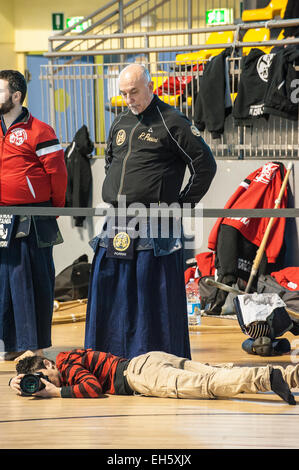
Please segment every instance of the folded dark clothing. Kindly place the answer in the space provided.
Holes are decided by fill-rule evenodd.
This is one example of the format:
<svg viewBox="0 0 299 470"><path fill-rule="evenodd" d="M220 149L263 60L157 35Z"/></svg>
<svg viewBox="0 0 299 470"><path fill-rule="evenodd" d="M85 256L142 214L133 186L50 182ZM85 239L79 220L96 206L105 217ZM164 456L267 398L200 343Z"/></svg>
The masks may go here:
<svg viewBox="0 0 299 470"><path fill-rule="evenodd" d="M256 339L249 338L242 343L242 349L249 354L259 355L264 356L272 356L281 355L290 352L291 349L290 342L285 338L271 340L270 338L266 337L260 337Z"/></svg>

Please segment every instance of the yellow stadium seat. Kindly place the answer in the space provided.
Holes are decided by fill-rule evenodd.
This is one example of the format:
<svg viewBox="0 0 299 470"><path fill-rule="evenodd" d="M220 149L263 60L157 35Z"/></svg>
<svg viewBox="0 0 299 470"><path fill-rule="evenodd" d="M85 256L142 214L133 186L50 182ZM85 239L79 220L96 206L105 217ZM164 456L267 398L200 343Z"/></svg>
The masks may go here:
<svg viewBox="0 0 299 470"><path fill-rule="evenodd" d="M223 49L216 48L214 49L204 49L197 52L194 52L182 54L178 54L176 57L176 65L184 65L199 61L200 62L204 61L208 59L212 56L215 56L221 53ZM233 31L225 31L223 32L214 32L209 35L206 42L207 45L218 44L222 44L233 43L234 35Z"/></svg>
<svg viewBox="0 0 299 470"><path fill-rule="evenodd" d="M116 107L121 107L126 106L126 102L125 101L121 95L117 95L119 96L113 96L110 100L111 106Z"/></svg>
<svg viewBox="0 0 299 470"><path fill-rule="evenodd" d="M190 96L188 96L186 101L187 105L188 106L192 106L192 97Z"/></svg>
<svg viewBox="0 0 299 470"><path fill-rule="evenodd" d="M252 21L250 22L257 21L270 20L279 15L282 19L288 2L288 0L271 0L267 6L263 8L256 9L244 10L242 14L242 21Z"/></svg>
<svg viewBox="0 0 299 470"><path fill-rule="evenodd" d="M155 90L162 85L165 80L165 77L166 79L168 75L167 72L159 72L159 74L158 76L152 75L152 78L151 76L154 86L153 84L153 89Z"/></svg>
<svg viewBox="0 0 299 470"><path fill-rule="evenodd" d="M174 106L178 106L179 104L179 100L181 95L161 95L160 94L159 99L170 105Z"/></svg>
<svg viewBox="0 0 299 470"><path fill-rule="evenodd" d="M282 29L279 34L277 38L275 39L278 40L283 40L284 38L284 29Z"/></svg>
<svg viewBox="0 0 299 470"><path fill-rule="evenodd" d="M270 40L270 30L267 28L258 28L254 29L251 29L247 30L244 36L242 41L245 43L248 42L261 42L265 41ZM262 50L265 54L269 53L271 49L274 46L263 46L257 45L255 46L243 47L243 55L248 55L251 49L254 48L258 48Z"/></svg>
<svg viewBox="0 0 299 470"><path fill-rule="evenodd" d="M159 98L166 103L171 105L174 106L178 106L179 104L179 100L181 95L160 95ZM115 96L111 98L110 102L112 107L125 107L127 106L125 100L119 95L120 96Z"/></svg>

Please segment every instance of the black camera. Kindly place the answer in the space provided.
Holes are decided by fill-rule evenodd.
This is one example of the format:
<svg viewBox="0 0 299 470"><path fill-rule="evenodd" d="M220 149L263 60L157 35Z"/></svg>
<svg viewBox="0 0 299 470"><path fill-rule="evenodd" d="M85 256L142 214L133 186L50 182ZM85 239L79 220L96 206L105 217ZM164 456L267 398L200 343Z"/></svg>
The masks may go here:
<svg viewBox="0 0 299 470"><path fill-rule="evenodd" d="M20 387L23 395L25 395L29 396L45 388L45 384L41 381L41 377L42 378L49 381L48 377L44 375L44 374L40 372L36 372L36 373L29 374L25 374L23 378L21 379L20 383Z"/></svg>

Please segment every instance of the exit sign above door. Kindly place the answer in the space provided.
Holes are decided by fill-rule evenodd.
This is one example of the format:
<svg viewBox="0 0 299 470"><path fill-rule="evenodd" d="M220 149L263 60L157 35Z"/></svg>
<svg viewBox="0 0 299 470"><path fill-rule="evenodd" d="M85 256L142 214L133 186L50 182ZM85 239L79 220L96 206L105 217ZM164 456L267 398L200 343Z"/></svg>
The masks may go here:
<svg viewBox="0 0 299 470"><path fill-rule="evenodd" d="M232 24L233 22L233 9L231 8L224 8L220 9L206 10L206 25L219 25Z"/></svg>

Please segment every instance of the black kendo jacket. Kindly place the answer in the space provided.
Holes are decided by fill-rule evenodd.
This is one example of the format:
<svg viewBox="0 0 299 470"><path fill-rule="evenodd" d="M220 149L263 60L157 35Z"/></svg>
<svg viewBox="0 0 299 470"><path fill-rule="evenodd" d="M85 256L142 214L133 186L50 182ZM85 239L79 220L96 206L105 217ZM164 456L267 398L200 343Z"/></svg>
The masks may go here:
<svg viewBox="0 0 299 470"><path fill-rule="evenodd" d="M264 99L264 113L278 116L296 121L298 118L298 83L297 85L298 74L293 64L299 60L299 50L296 46L290 45L289 46L278 51L273 57L269 71L269 75L266 93Z"/></svg>
<svg viewBox="0 0 299 470"><path fill-rule="evenodd" d="M89 133L86 125L83 125L76 133L72 142L65 150L65 160L68 176L65 207L88 207L91 192L92 178L90 163L91 154L94 148L94 145L89 136ZM84 216L74 216L75 226L83 227Z"/></svg>
<svg viewBox="0 0 299 470"><path fill-rule="evenodd" d="M257 48L253 48L248 55L243 57L241 61L241 74L239 83L237 96L234 103L233 114L236 125L252 125L255 120L262 117L268 119L269 116L264 112L264 100L267 89L268 83L269 70L273 56L272 54L266 54L261 50Z"/></svg>
<svg viewBox="0 0 299 470"><path fill-rule="evenodd" d="M204 69L203 75L200 80L199 92L196 97L194 111L194 122L201 132L206 128L212 135L212 139L220 138L224 131L224 125L226 117L232 112L232 104L230 94L229 78L226 59L230 55L230 50L228 49L218 55L210 59L207 63Z"/></svg>
<svg viewBox="0 0 299 470"><path fill-rule="evenodd" d="M169 204L174 202L195 204L200 201L209 188L216 171L216 163L210 149L205 143L196 127L181 112L161 101L155 94L150 104L140 115L135 115L128 109L122 112L114 121L111 127L106 148L106 177L103 184L102 197L105 202L117 205L120 196L126 196L127 205L138 202L147 206L152 203L165 203ZM187 165L190 171L190 177L185 187L181 189Z"/></svg>

